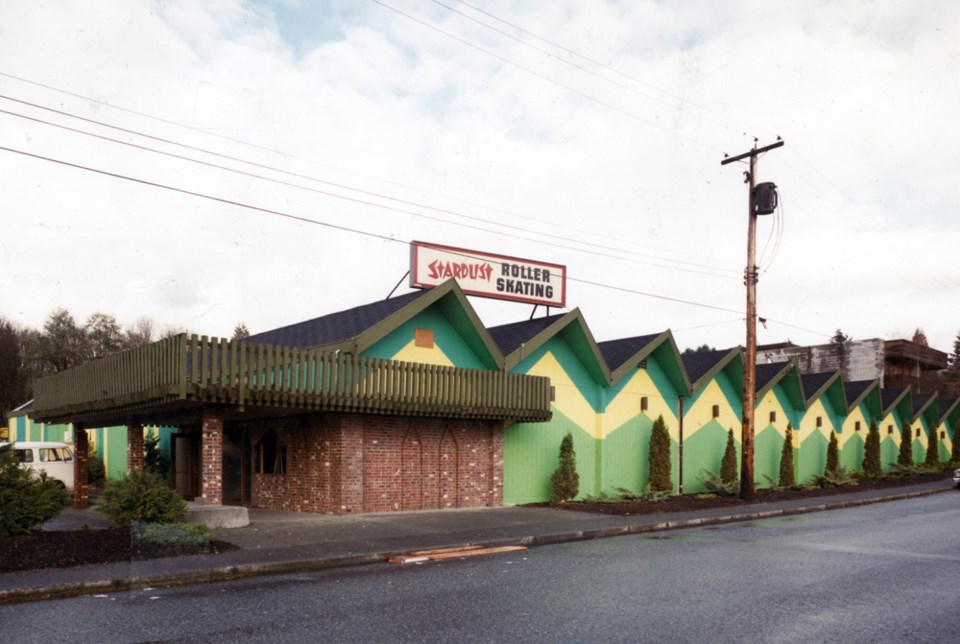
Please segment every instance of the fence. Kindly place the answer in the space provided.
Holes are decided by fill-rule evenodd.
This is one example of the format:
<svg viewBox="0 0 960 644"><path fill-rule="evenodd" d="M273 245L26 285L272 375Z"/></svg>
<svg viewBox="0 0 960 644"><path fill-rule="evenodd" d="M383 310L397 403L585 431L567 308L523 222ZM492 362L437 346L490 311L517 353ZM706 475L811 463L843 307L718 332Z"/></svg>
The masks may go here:
<svg viewBox="0 0 960 644"><path fill-rule="evenodd" d="M549 380L542 377L377 359L347 353L283 347L182 334L142 347L115 354L35 381L34 418L60 420L84 415L126 411L177 401L230 404L242 408L249 405L315 410L537 421L550 419Z"/></svg>

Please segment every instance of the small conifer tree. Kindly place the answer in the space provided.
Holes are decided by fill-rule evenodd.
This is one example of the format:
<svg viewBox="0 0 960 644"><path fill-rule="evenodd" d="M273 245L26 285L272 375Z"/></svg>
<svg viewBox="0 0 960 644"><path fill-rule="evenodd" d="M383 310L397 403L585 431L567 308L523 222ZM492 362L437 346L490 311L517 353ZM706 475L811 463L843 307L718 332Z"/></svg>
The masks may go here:
<svg viewBox="0 0 960 644"><path fill-rule="evenodd" d="M960 421L958 421L953 433L952 449L951 454L951 461L956 462L960 462Z"/></svg>
<svg viewBox="0 0 960 644"><path fill-rule="evenodd" d="M558 466L551 478L551 487L553 498L557 502L569 500L577 496L579 489L579 478L576 468L576 459L573 444L573 438L571 433L567 433L561 443L558 460Z"/></svg>
<svg viewBox="0 0 960 644"><path fill-rule="evenodd" d="M831 431L830 439L827 452L824 475L827 476L838 473L839 467L839 452L838 441L835 432Z"/></svg>
<svg viewBox="0 0 960 644"><path fill-rule="evenodd" d="M912 428L906 423L901 433L901 440L899 448L898 459L897 463L902 466L909 466L913 465L912 450Z"/></svg>
<svg viewBox="0 0 960 644"><path fill-rule="evenodd" d="M879 429L874 419L871 424L865 444L864 457L862 463L862 469L865 474L869 476L879 476L881 473L881 464L880 441Z"/></svg>
<svg viewBox="0 0 960 644"><path fill-rule="evenodd" d="M649 487L652 492L672 492L670 440L664 419L660 414L654 422L649 443L648 459L649 467Z"/></svg>
<svg viewBox="0 0 960 644"><path fill-rule="evenodd" d="M794 449L792 443L792 426L788 423L787 427L785 432L780 464L779 483L780 487L792 487L796 485L794 470Z"/></svg>
<svg viewBox="0 0 960 644"><path fill-rule="evenodd" d="M737 483L738 477L738 473L737 456L732 427L728 432L727 443L721 464L721 468L720 472L721 482L725 485Z"/></svg>
<svg viewBox="0 0 960 644"><path fill-rule="evenodd" d="M925 464L929 466L936 466L939 462L939 454L938 439L936 429L932 428L929 433L929 437L925 460Z"/></svg>

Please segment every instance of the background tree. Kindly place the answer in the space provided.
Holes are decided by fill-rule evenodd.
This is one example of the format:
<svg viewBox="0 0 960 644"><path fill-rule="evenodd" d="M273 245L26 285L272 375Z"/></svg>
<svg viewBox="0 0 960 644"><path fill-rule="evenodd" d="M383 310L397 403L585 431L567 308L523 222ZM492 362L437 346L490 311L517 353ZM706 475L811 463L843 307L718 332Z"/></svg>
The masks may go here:
<svg viewBox="0 0 960 644"><path fill-rule="evenodd" d="M912 337L912 342L921 346L925 347L929 346L927 336L921 327L916 328Z"/></svg>
<svg viewBox="0 0 960 644"><path fill-rule="evenodd" d="M238 340L246 338L250 336L250 333L244 322L241 321L236 325L233 333L232 340Z"/></svg>
<svg viewBox="0 0 960 644"><path fill-rule="evenodd" d="M898 456L898 464L904 466L909 466L913 465L912 450L912 430L909 424L905 424L902 430Z"/></svg>
<svg viewBox="0 0 960 644"><path fill-rule="evenodd" d="M2 414L15 408L29 399L28 393L29 375L25 362L25 354L20 331L13 323L0 317L0 422L3 422Z"/></svg>
<svg viewBox="0 0 960 644"><path fill-rule="evenodd" d="M154 325L153 320L148 317L141 317L129 328L125 332L125 346L128 348L135 348L147 345L154 341Z"/></svg>
<svg viewBox="0 0 960 644"><path fill-rule="evenodd" d="M792 426L788 423L785 433L781 455L779 477L779 485L784 488L793 487L796 485L794 470L794 448L792 444Z"/></svg>
<svg viewBox="0 0 960 644"><path fill-rule="evenodd" d="M553 498L557 502L573 499L579 493L579 478L576 468L576 460L572 434L568 432L562 440L558 458L558 466L551 478L551 487Z"/></svg>
<svg viewBox="0 0 960 644"><path fill-rule="evenodd" d="M43 331L40 337L40 359L47 363L54 371L61 371L83 363L89 358L90 350L87 336L84 329L78 325L71 314L63 308L58 308L51 313L44 324Z"/></svg>
<svg viewBox="0 0 960 644"><path fill-rule="evenodd" d="M929 433L928 444L925 459L925 464L931 466L939 465L939 449L937 432L935 428L932 428Z"/></svg>
<svg viewBox="0 0 960 644"><path fill-rule="evenodd" d="M698 353L709 352L717 350L707 344L702 344L695 348L688 347L681 353L684 355L688 355Z"/></svg>
<svg viewBox="0 0 960 644"><path fill-rule="evenodd" d="M124 348L125 338L120 326L113 315L98 312L92 314L88 319L85 326L89 356L92 359L100 358L117 352Z"/></svg>
<svg viewBox="0 0 960 644"><path fill-rule="evenodd" d="M865 444L865 450L862 465L863 472L868 476L879 476L882 471L880 447L880 439L879 430L875 419L871 424Z"/></svg>
<svg viewBox="0 0 960 644"><path fill-rule="evenodd" d="M727 442L721 464L720 472L721 482L725 485L730 485L735 484L738 480L738 461L733 432L732 427L728 432Z"/></svg>
<svg viewBox="0 0 960 644"><path fill-rule="evenodd" d="M670 439L663 416L659 414L653 425L649 445L648 455L649 471L649 487L652 492L672 492Z"/></svg>
<svg viewBox="0 0 960 644"><path fill-rule="evenodd" d="M837 358L838 365L841 371L842 378L846 381L848 366L848 354L847 345L851 340L850 336L844 334L842 330L838 328L831 339L831 343L834 352Z"/></svg>
<svg viewBox="0 0 960 644"><path fill-rule="evenodd" d="M826 459L824 475L828 476L832 474L836 474L839 470L839 452L838 441L835 432L831 431L828 447Z"/></svg>

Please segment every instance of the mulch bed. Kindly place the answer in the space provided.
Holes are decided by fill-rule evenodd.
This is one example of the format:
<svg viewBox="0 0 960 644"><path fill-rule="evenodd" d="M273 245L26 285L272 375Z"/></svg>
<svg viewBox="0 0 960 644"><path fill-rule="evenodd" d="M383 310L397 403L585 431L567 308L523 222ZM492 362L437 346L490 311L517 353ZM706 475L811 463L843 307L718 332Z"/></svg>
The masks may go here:
<svg viewBox="0 0 960 644"><path fill-rule="evenodd" d="M95 529L88 528L71 531L37 531L24 535L0 538L0 572L8 572L55 567L59 568L85 565L133 561L185 555L222 552L238 549L231 543L214 540L206 547L178 547L161 545L133 539L130 526Z"/></svg>
<svg viewBox="0 0 960 644"><path fill-rule="evenodd" d="M574 511L621 516L687 512L711 508L740 506L748 503L738 497L728 497L693 494L686 494L681 496L673 496L661 501L645 501L641 500L609 502L578 501L558 503L545 503L529 504L530 506L549 507ZM802 498L818 498L864 490L891 488L947 479L948 475L941 473L912 475L886 479L861 481L857 486L841 487L811 488L778 491L766 489L756 490L753 503L767 503Z"/></svg>

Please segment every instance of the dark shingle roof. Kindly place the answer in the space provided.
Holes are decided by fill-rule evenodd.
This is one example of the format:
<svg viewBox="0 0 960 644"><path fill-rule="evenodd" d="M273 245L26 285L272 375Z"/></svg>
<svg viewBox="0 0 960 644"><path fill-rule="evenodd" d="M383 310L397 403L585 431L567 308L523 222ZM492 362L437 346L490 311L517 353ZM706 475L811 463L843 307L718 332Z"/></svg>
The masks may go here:
<svg viewBox="0 0 960 644"><path fill-rule="evenodd" d="M957 399L955 398L941 398L939 401L939 415L942 419L951 407L956 403Z"/></svg>
<svg viewBox="0 0 960 644"><path fill-rule="evenodd" d="M596 345L600 351L610 370L615 371L653 341L660 337L663 333L657 334L647 335L601 342Z"/></svg>
<svg viewBox="0 0 960 644"><path fill-rule="evenodd" d="M801 379L805 395L808 399L817 392L834 376L836 372L820 372L822 373L802 374Z"/></svg>
<svg viewBox="0 0 960 644"><path fill-rule="evenodd" d="M852 404L856 400L871 386L877 381L874 380L862 380L858 381L845 381L844 386L847 396L848 401Z"/></svg>
<svg viewBox="0 0 960 644"><path fill-rule="evenodd" d="M931 398L934 394L914 394L913 399L913 411L916 415Z"/></svg>
<svg viewBox="0 0 960 644"><path fill-rule="evenodd" d="M304 348L320 346L354 338L429 291L422 290L359 306L354 308L252 335L246 339L247 342Z"/></svg>
<svg viewBox="0 0 960 644"><path fill-rule="evenodd" d="M904 391L904 389L899 389L881 388L881 399L884 410L887 410L901 395Z"/></svg>
<svg viewBox="0 0 960 644"><path fill-rule="evenodd" d="M492 327L487 329L493 339L504 356L510 355L518 348L530 340L566 314L557 314L555 315Z"/></svg>
<svg viewBox="0 0 960 644"><path fill-rule="evenodd" d="M756 375L755 390L759 391L768 385L768 383L786 367L790 363L786 362L773 363L761 364L756 365Z"/></svg>
<svg viewBox="0 0 960 644"><path fill-rule="evenodd" d="M730 353L730 349L723 350L687 353L680 356L691 383L695 383L718 364L717 363Z"/></svg>

